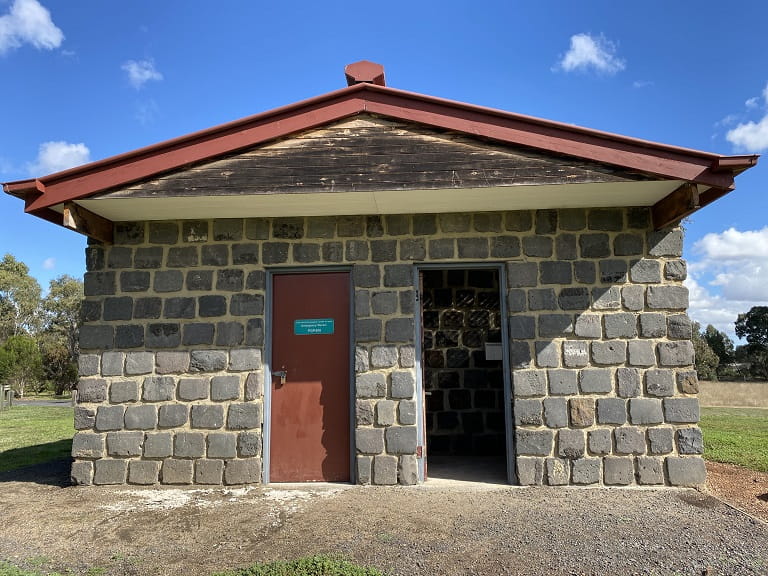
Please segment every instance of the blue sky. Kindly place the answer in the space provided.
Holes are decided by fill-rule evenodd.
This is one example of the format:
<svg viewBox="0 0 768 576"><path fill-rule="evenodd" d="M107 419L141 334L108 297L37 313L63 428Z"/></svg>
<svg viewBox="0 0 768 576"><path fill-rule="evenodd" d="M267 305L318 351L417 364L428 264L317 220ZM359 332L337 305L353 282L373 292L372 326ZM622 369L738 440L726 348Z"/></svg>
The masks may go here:
<svg viewBox="0 0 768 576"><path fill-rule="evenodd" d="M758 153L768 151L768 3L762 0L722 2L617 1L457 2L280 2L169 0L102 1L98 0L0 0L0 182L24 179L107 157L344 87L343 65L365 58L384 65L389 86L651 140L725 154ZM737 191L695 214L686 224L685 256L689 260L692 319L732 332L736 315L768 300L768 174L765 161L737 179ZM85 238L24 214L22 202L1 193L0 253L10 252L28 264L43 286L59 274L83 274Z"/></svg>

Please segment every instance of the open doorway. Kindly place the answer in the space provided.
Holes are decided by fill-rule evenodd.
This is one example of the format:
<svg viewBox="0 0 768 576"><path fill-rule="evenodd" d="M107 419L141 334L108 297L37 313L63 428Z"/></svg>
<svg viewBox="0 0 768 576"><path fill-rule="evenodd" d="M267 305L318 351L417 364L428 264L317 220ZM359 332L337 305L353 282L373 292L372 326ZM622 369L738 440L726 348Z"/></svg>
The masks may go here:
<svg viewBox="0 0 768 576"><path fill-rule="evenodd" d="M422 360L422 383L424 394L424 434L427 458L427 478L507 483L507 420L510 411L504 408L509 397L505 392L504 347L500 268L427 268L420 271L421 296Z"/></svg>

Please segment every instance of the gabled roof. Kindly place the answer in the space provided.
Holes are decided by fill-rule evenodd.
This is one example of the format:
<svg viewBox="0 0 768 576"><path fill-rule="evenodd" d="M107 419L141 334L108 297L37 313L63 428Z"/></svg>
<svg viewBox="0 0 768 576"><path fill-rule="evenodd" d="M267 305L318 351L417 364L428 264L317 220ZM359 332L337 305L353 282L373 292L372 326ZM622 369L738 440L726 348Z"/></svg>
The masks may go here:
<svg viewBox="0 0 768 576"><path fill-rule="evenodd" d="M727 156L671 146L409 92L385 86L382 66L363 61L347 67L348 87L290 105L51 175L3 184L5 191L24 200L26 212L98 237L95 227L110 229L111 222L99 220L76 203L140 181L183 170L362 114L416 124L438 130L455 132L497 144L519 147L555 155L572 157L640 173L652 179L677 183L653 207L654 225L658 228L671 224L734 189L734 176L756 164L758 155Z"/></svg>

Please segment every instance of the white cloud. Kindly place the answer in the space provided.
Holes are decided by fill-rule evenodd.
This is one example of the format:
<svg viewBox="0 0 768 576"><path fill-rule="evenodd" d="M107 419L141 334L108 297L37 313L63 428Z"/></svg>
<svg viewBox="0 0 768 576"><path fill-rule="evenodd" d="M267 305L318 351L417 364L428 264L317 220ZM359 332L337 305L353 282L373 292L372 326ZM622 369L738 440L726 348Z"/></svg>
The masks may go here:
<svg viewBox="0 0 768 576"><path fill-rule="evenodd" d="M86 145L82 143L75 144L62 141L43 142L40 146L37 159L32 163L28 164L28 169L31 175L35 176L39 176L57 172L80 165L84 164L90 161L90 152Z"/></svg>
<svg viewBox="0 0 768 576"><path fill-rule="evenodd" d="M137 90L142 88L144 84L151 80L158 81L162 80L163 76L155 67L154 63L151 59L138 61L130 60L124 63L121 67L128 75L129 82Z"/></svg>
<svg viewBox="0 0 768 576"><path fill-rule="evenodd" d="M637 80L633 82L633 88L640 89L653 86L654 82L653 81L643 80Z"/></svg>
<svg viewBox="0 0 768 576"><path fill-rule="evenodd" d="M15 0L8 13L0 17L0 54L3 54L24 44L30 44L36 48L51 50L60 46L64 38L63 32L53 23L49 11L36 0Z"/></svg>
<svg viewBox="0 0 768 576"><path fill-rule="evenodd" d="M741 231L731 228L721 233L709 233L693 245L694 258L689 261L689 277L686 283L690 293L689 315L703 326L710 324L734 336L734 323L738 315L747 311L754 306L768 304L768 253L768 227L754 231Z"/></svg>
<svg viewBox="0 0 768 576"><path fill-rule="evenodd" d="M592 69L601 73L614 74L625 68L625 62L616 56L616 45L603 36L593 36L583 33L574 35L570 38L570 48L560 61L556 67L568 72L577 71L586 71Z"/></svg>
<svg viewBox="0 0 768 576"><path fill-rule="evenodd" d="M160 109L157 103L153 98L145 101L137 103L135 116L141 125L145 126L153 124L160 112Z"/></svg>
<svg viewBox="0 0 768 576"><path fill-rule="evenodd" d="M748 152L760 152L768 149L768 111L760 120L740 123L735 127L727 132L726 139L739 149ZM764 109L768 109L768 83L762 92L760 97L753 97L748 99L745 103L746 109L755 109L760 107L761 101Z"/></svg>
<svg viewBox="0 0 768 576"><path fill-rule="evenodd" d="M55 258L51 257L46 259L45 259L42 265L42 267L46 270L50 270L54 269L56 265L56 261Z"/></svg>

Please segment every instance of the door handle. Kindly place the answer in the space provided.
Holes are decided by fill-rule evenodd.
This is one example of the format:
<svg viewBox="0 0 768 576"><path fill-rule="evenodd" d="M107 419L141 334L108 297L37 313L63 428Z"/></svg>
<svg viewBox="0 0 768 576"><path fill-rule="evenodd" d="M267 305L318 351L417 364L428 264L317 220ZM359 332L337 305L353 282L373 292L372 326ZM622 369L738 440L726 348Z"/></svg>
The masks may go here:
<svg viewBox="0 0 768 576"><path fill-rule="evenodd" d="M271 376L274 377L280 377L280 384L281 386L285 384L287 376L287 370L282 370L280 371L275 371L271 372Z"/></svg>

